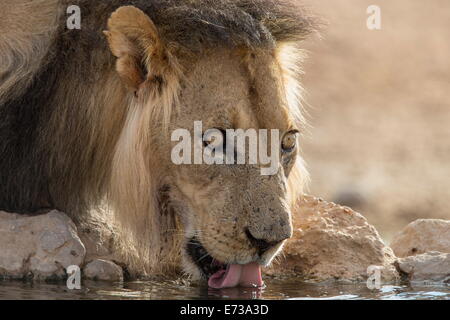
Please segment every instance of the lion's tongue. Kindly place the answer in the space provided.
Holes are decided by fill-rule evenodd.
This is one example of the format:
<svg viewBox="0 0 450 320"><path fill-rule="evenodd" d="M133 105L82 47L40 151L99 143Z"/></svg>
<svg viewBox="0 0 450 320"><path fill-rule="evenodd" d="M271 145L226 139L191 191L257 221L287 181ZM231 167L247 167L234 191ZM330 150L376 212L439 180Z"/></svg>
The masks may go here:
<svg viewBox="0 0 450 320"><path fill-rule="evenodd" d="M208 285L212 288L218 289L225 288L235 287L239 285L246 287L260 286L264 285L263 284L260 265L256 263L250 263L245 265L233 264L228 265L227 270L221 270L217 272L210 277L208 281Z"/></svg>

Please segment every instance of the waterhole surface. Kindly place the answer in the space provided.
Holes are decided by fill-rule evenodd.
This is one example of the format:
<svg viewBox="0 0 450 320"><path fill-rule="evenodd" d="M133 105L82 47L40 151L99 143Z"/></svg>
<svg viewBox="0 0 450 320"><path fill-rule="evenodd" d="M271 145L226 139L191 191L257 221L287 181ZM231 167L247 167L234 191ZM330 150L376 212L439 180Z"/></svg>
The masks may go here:
<svg viewBox="0 0 450 320"><path fill-rule="evenodd" d="M369 290L365 284L314 284L302 282L296 279L287 279L281 280L267 279L265 289L250 289L238 288L217 290L209 289L203 286L197 286L184 284L177 281L140 281L111 284L98 282L84 281L81 290L69 290L64 283L53 284L45 283L34 283L15 281L0 281L0 300L11 299L95 299L99 300L112 299L148 299L152 300L167 299L294 299L334 299L345 300L364 299L407 300L413 299L432 300L450 300L450 286L446 285L393 286L387 284L376 290Z"/></svg>

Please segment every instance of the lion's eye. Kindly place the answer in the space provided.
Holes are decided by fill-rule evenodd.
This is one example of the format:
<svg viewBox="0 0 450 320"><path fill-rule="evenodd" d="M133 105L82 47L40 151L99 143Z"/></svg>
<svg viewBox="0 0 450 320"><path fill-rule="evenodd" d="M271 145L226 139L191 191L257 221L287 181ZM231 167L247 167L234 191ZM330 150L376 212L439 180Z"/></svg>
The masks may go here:
<svg viewBox="0 0 450 320"><path fill-rule="evenodd" d="M283 152L288 153L293 152L296 147L297 141L297 137L299 132L296 130L292 130L294 131L290 131L285 134L282 141L282 148Z"/></svg>

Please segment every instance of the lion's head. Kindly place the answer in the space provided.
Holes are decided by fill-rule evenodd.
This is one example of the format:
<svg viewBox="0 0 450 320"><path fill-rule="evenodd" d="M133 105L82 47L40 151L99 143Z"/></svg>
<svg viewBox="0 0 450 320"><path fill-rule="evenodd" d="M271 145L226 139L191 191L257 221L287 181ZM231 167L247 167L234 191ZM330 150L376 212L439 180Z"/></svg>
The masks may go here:
<svg viewBox="0 0 450 320"><path fill-rule="evenodd" d="M112 14L105 32L112 53L117 59L116 70L129 90L129 103L126 120L114 156L111 197L121 220L138 243L138 255L155 269L159 265L173 265L180 262L174 257L181 251L184 270L195 277L209 279L210 286L218 288L239 285L261 284L260 266L268 265L292 233L292 226L290 209L307 176L299 154L298 138L303 123L299 108L299 87L296 79L301 52L297 45L311 29L311 22L293 7L271 1L216 1L218 7L195 11L194 7L168 10L166 18L176 25L161 23L162 15L150 18L151 14L131 6L121 7ZM262 162L238 164L208 164L194 156L196 148L204 149L211 144L225 152L229 148L227 134L230 129L278 130L279 138L268 142L268 146L278 146L274 174L262 175ZM189 134L192 148L181 153L187 157L192 150L192 164L173 162L173 153L179 142L173 139L173 133L180 129ZM214 128L213 139L196 140L195 124L198 120L202 123L201 135Z"/></svg>

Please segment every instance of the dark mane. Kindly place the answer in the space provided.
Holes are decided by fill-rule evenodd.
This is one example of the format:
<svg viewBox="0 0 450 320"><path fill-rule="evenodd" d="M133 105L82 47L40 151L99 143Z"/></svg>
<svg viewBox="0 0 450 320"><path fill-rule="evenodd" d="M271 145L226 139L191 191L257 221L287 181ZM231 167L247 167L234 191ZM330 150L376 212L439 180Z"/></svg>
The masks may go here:
<svg viewBox="0 0 450 320"><path fill-rule="evenodd" d="M144 9L160 29L164 39L178 43L193 50L206 46L254 46L269 45L276 41L301 40L315 29L315 19L299 5L299 1L258 0L170 0L168 1L146 1Z"/></svg>
<svg viewBox="0 0 450 320"><path fill-rule="evenodd" d="M107 17L115 9L124 5L132 5L139 8L149 15L158 28L162 38L167 42L175 43L191 50L196 51L206 47L224 46L228 47L247 46L253 47L274 45L276 41L296 41L301 40L314 31L318 24L317 18L302 6L298 0L136 0L132 1L112 0L95 2L91 0L68 1L80 6L83 17L89 16L88 20L92 19L96 22L106 23Z"/></svg>

